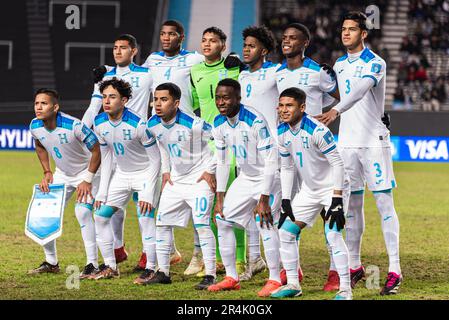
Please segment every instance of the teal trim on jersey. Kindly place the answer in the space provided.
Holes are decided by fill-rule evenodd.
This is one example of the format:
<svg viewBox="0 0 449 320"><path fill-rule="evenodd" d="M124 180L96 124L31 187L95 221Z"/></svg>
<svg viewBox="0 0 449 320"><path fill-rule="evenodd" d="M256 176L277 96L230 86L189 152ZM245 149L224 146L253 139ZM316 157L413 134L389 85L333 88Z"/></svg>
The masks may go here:
<svg viewBox="0 0 449 320"><path fill-rule="evenodd" d="M135 114L131 112L128 108L125 107L124 110L122 117L122 122L128 123L130 125L135 128L139 125L141 118Z"/></svg>
<svg viewBox="0 0 449 320"><path fill-rule="evenodd" d="M338 58L336 62L340 62L346 60L348 58L348 54L346 54L344 55L339 58Z"/></svg>
<svg viewBox="0 0 449 320"><path fill-rule="evenodd" d="M178 109L176 116L176 120L175 122L190 129L192 129L194 119L189 116L183 112Z"/></svg>
<svg viewBox="0 0 449 320"><path fill-rule="evenodd" d="M289 125L286 123L281 123L278 127L277 129L278 135L282 135L284 133L289 130Z"/></svg>
<svg viewBox="0 0 449 320"><path fill-rule="evenodd" d="M257 116L245 108L241 103L240 107L239 116L239 121L242 121L246 123L247 123L251 128L254 123L254 121L257 117Z"/></svg>
<svg viewBox="0 0 449 320"><path fill-rule="evenodd" d="M148 148L154 145L155 143L156 145L156 140L154 140L154 141L147 145L144 145L145 148Z"/></svg>
<svg viewBox="0 0 449 320"><path fill-rule="evenodd" d="M159 116L155 115L154 115L148 120L147 125L147 127L150 128L155 126L161 123L161 120Z"/></svg>
<svg viewBox="0 0 449 320"><path fill-rule="evenodd" d="M139 66L134 63L132 63L129 65L129 69L134 72L141 72L145 73L149 71L149 68Z"/></svg>
<svg viewBox="0 0 449 320"><path fill-rule="evenodd" d="M365 75L361 77L364 78L371 78L374 82L374 87L376 87L378 83L377 79L373 76L371 75Z"/></svg>
<svg viewBox="0 0 449 320"><path fill-rule="evenodd" d="M336 148L336 145L335 144L328 149L322 152L323 154L327 154L328 153Z"/></svg>
<svg viewBox="0 0 449 320"><path fill-rule="evenodd" d="M224 219L218 214L214 217L218 220L225 221L225 219Z"/></svg>
<svg viewBox="0 0 449 320"><path fill-rule="evenodd" d="M364 190L359 190L355 191L351 191L351 195L356 194L354 195L359 195L364 194Z"/></svg>
<svg viewBox="0 0 449 320"><path fill-rule="evenodd" d="M337 232L341 233L343 229L342 228L339 232L337 229L337 223L334 223L333 228L332 226L332 230L329 226L329 223L325 223L324 229L325 235L327 238L327 234L331 231Z"/></svg>
<svg viewBox="0 0 449 320"><path fill-rule="evenodd" d="M397 185L396 184L395 180L391 180L392 188L396 188Z"/></svg>
<svg viewBox="0 0 449 320"><path fill-rule="evenodd" d="M257 8L258 0L233 0L231 5L232 9L231 34L231 45L230 50L236 52L240 52L243 45L242 31L249 25L254 25L257 23L256 18L258 12Z"/></svg>
<svg viewBox="0 0 449 320"><path fill-rule="evenodd" d="M92 211L93 209L93 205L88 203L77 203L76 202L75 207L78 206L84 207Z"/></svg>
<svg viewBox="0 0 449 320"><path fill-rule="evenodd" d="M94 94L93 93L92 98L97 98L102 99L103 98L102 95Z"/></svg>
<svg viewBox="0 0 449 320"><path fill-rule="evenodd" d="M281 65L276 71L277 72L284 70L282 69L287 69L287 63L285 60Z"/></svg>
<svg viewBox="0 0 449 320"><path fill-rule="evenodd" d="M150 139L154 138L154 136L150 131L146 129L145 132L148 138Z"/></svg>
<svg viewBox="0 0 449 320"><path fill-rule="evenodd" d="M265 61L262 65L262 69L266 69L275 67L279 64L275 63L271 62L273 61Z"/></svg>
<svg viewBox="0 0 449 320"><path fill-rule="evenodd" d="M58 111L56 119L56 123L57 127L59 127L70 130L73 130L73 127L74 119L72 119L65 117L59 112Z"/></svg>
<svg viewBox="0 0 449 320"><path fill-rule="evenodd" d="M273 144L270 144L270 145L258 148L256 149L259 151L268 150L266 149L271 149L273 146Z"/></svg>
<svg viewBox="0 0 449 320"><path fill-rule="evenodd" d="M206 122L203 122L203 125L202 130L205 131L210 131L212 130L212 126Z"/></svg>
<svg viewBox="0 0 449 320"><path fill-rule="evenodd" d="M280 156L284 157L288 157L292 155L289 153L286 154L279 152Z"/></svg>
<svg viewBox="0 0 449 320"><path fill-rule="evenodd" d="M321 68L320 67L318 63L311 59L307 57L306 57L303 62L303 67L308 68L312 70L317 71L319 72Z"/></svg>
<svg viewBox="0 0 449 320"><path fill-rule="evenodd" d="M312 136L315 129L317 126L317 124L312 121L307 115L308 114L304 113L301 121L300 128L300 129L304 130Z"/></svg>
<svg viewBox="0 0 449 320"><path fill-rule="evenodd" d="M367 63L376 57L375 56L371 51L370 51L368 47L365 47L365 48L360 56L360 59Z"/></svg>
<svg viewBox="0 0 449 320"><path fill-rule="evenodd" d="M190 31L190 24L191 14L192 0L169 0L169 6L168 11L167 20L176 20L180 22L184 27L185 32L185 36L184 43L188 43L188 36L191 32Z"/></svg>
<svg viewBox="0 0 449 320"><path fill-rule="evenodd" d="M42 127L44 127L44 124L42 120L37 119L33 119L31 123L31 129L36 129Z"/></svg>
<svg viewBox="0 0 449 320"><path fill-rule="evenodd" d="M99 142L97 136L91 131L85 138L83 141L83 142L89 150L92 150L95 144Z"/></svg>
<svg viewBox="0 0 449 320"><path fill-rule="evenodd" d="M96 127L105 122L109 121L109 119L107 113L103 112L104 113L101 113L95 117L94 123Z"/></svg>
<svg viewBox="0 0 449 320"><path fill-rule="evenodd" d="M281 228L282 229L297 236L297 238L298 238L301 232L301 228L295 223L288 219L286 219L282 225Z"/></svg>
<svg viewBox="0 0 449 320"><path fill-rule="evenodd" d="M113 69L103 75L105 76L103 77L108 76L112 76L116 75L116 69L118 68L114 67Z"/></svg>
<svg viewBox="0 0 449 320"><path fill-rule="evenodd" d="M114 213L114 209L111 206L103 205L97 210L95 210L95 215L100 216L107 218L111 218Z"/></svg>
<svg viewBox="0 0 449 320"><path fill-rule="evenodd" d="M216 116L214 120L214 127L216 128L221 125L227 121L225 116L223 116L219 114L219 115Z"/></svg>
<svg viewBox="0 0 449 320"><path fill-rule="evenodd" d="M373 194L384 193L391 193L392 191L391 187L390 189L381 190L377 191L373 191Z"/></svg>
<svg viewBox="0 0 449 320"><path fill-rule="evenodd" d="M194 224L194 226L196 229L205 227L209 227L211 225L207 224Z"/></svg>

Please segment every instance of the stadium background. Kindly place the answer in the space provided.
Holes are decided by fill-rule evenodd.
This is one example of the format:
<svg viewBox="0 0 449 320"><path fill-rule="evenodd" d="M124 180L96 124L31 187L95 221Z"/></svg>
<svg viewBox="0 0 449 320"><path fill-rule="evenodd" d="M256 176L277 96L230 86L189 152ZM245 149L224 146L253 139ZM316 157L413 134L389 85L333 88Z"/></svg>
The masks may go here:
<svg viewBox="0 0 449 320"><path fill-rule="evenodd" d="M31 186L42 178L35 155L29 152L8 152L3 150L33 150L33 142L27 128L33 116L33 92L40 87L54 87L60 92L62 110L80 118L89 103L93 87L91 69L103 63L114 65L112 54L112 41L120 33L131 33L138 39L140 50L135 62L142 63L150 52L159 50L158 28L165 19L177 19L185 25L187 37L183 46L189 50L199 50L201 31L214 24L228 33L228 50L241 54L242 43L241 30L249 24L264 24L271 28L279 42L284 25L294 21L302 22L310 28L313 36L307 55L319 62L333 63L344 52L340 44L339 23L342 13L352 9L363 11L370 5L377 5L380 13L380 29L372 31L366 44L387 61L387 87L386 108L390 113L393 151L398 182L402 188L405 182L411 184L402 190L398 202L413 199L425 204L406 204L409 209L433 211L428 216L428 225L448 218L441 211L447 201L437 197L447 197L442 192L447 186L449 154L449 104L447 96L449 84L449 31L447 27L449 16L449 1L441 0L356 1L250 0L163 0L145 1L137 0L93 1L65 0L18 0L7 3L0 25L0 140L0 162L6 170L1 176L1 233L9 243L19 243L32 252L40 249L23 236L24 211L31 193ZM76 5L81 11L81 29L66 29L66 20L70 14L65 11L68 5ZM438 231L425 241L439 241L448 238ZM418 215L400 225L402 232L405 225L421 221L422 215ZM367 205L376 220L373 204L369 199ZM2 201L16 196L18 191L23 202L16 200ZM0 276L0 287L6 288L8 282ZM278 51L271 58L279 62L282 58ZM16 221L7 219L10 212L14 212ZM338 123L332 126L333 133L338 134ZM443 292L432 297L449 298ZM30 252L23 262L29 266ZM380 249L382 253L382 238L378 233ZM440 266L441 261L434 260L434 268ZM429 162L422 165L408 162ZM80 233L74 225L73 234ZM434 209L434 202L438 202L438 208ZM33 298L25 294L19 297ZM69 226L65 232L71 232Z"/></svg>

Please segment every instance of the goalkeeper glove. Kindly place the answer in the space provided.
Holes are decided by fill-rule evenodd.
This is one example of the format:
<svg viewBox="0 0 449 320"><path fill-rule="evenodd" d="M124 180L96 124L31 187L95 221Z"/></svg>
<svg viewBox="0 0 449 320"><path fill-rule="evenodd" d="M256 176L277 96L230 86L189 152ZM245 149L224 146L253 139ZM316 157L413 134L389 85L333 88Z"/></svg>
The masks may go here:
<svg viewBox="0 0 449 320"><path fill-rule="evenodd" d="M282 225L285 221L287 217L289 217L293 223L295 221L295 217L294 217L291 205L291 201L288 199L282 199L281 208L282 208L280 217L278 225L278 229L280 229Z"/></svg>
<svg viewBox="0 0 449 320"><path fill-rule="evenodd" d="M106 67L102 65L103 66L95 67L96 68L92 69L92 72L94 83L96 83L100 82L103 78L104 75L107 71Z"/></svg>
<svg viewBox="0 0 449 320"><path fill-rule="evenodd" d="M234 52L232 52L225 58L224 63L224 65L226 69L230 69L234 68L239 67L240 71L244 70L246 67L246 65L240 60L238 55Z"/></svg>
<svg viewBox="0 0 449 320"><path fill-rule="evenodd" d="M341 197L333 197L332 199L332 203L330 207L327 212L325 220L327 221L330 216L329 227L331 230L336 222L337 227L338 232L339 231L344 228L345 222L345 218L343 208L343 198Z"/></svg>
<svg viewBox="0 0 449 320"><path fill-rule="evenodd" d="M336 74L332 67L329 65L324 63L319 65L321 69L322 68L332 79L336 79Z"/></svg>
<svg viewBox="0 0 449 320"><path fill-rule="evenodd" d="M390 121L390 117L389 113L385 112L384 111L383 117L381 119L383 123L387 128L388 129L390 129L391 122Z"/></svg>

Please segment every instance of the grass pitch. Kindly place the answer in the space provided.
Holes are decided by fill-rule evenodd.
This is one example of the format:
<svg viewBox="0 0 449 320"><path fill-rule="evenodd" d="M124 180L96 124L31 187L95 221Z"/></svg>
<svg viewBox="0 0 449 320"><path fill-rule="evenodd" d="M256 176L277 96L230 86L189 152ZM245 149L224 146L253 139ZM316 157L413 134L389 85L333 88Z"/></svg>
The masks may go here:
<svg viewBox="0 0 449 320"><path fill-rule="evenodd" d="M256 292L262 287L267 273L257 275L253 281L243 283L240 291L220 293L198 292L192 288L200 279L182 275L190 260L193 246L193 234L191 225L185 229L175 229L176 245L183 255L183 262L172 268L173 285L138 286L131 283L137 275L130 272L138 260L141 244L136 214L133 205L129 205L125 226L126 247L131 256L120 265L121 279L80 282L79 288L69 289L73 284L71 274L75 265L82 269L85 264L85 255L78 223L74 214L74 201L70 202L65 213L63 236L56 241L61 272L57 275L47 275L27 276L27 270L38 266L44 259L43 249L24 235L25 216L32 193L32 186L42 178L42 170L35 154L31 152L0 152L0 164L3 169L0 178L0 299L220 299L258 299ZM404 280L398 296L381 297L377 288L368 289L363 282L354 290L354 299L449 299L448 237L449 215L449 199L447 192L449 177L449 164L394 163L395 173L399 188L394 191L396 208L400 221L400 254ZM296 300L313 299L332 299L334 294L321 291L327 276L328 260L322 225L317 222L313 229L305 231L301 237L301 262L304 273L303 296ZM366 227L362 247L362 262L373 270L380 269L380 287L384 283L388 265L388 260L380 226L380 219L371 194L367 191L365 205ZM374 271L370 279L377 279Z"/></svg>

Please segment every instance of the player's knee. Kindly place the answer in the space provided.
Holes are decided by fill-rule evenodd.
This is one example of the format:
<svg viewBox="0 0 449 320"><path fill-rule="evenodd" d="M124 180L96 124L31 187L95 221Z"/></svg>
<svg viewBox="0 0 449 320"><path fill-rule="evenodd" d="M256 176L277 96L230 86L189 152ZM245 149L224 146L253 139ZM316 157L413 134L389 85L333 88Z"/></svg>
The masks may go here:
<svg viewBox="0 0 449 320"><path fill-rule="evenodd" d="M280 228L279 233L280 241L283 242L291 242L299 240L301 231L301 229L298 225L291 221L286 220L282 225L281 230Z"/></svg>
<svg viewBox="0 0 449 320"><path fill-rule="evenodd" d="M342 239L342 228L339 232L337 229L336 222L333 226L333 228L330 228L328 223L326 223L325 226L325 236L328 243L331 247L335 247L335 246L337 242L340 238Z"/></svg>
<svg viewBox="0 0 449 320"><path fill-rule="evenodd" d="M82 225L86 224L83 222L87 220L85 219L92 219L92 213L93 207L91 204L83 203L77 203L75 206L75 214L79 223Z"/></svg>
<svg viewBox="0 0 449 320"><path fill-rule="evenodd" d="M100 217L104 218L108 218L110 219L113 215L115 211L114 207L109 206L105 205L102 205L99 209L95 210L95 218ZM97 219L96 220L97 222Z"/></svg>
<svg viewBox="0 0 449 320"><path fill-rule="evenodd" d="M211 235L213 236L212 230L211 229L209 225L199 224L195 224L195 226L194 226L197 232L199 237L207 237Z"/></svg>

